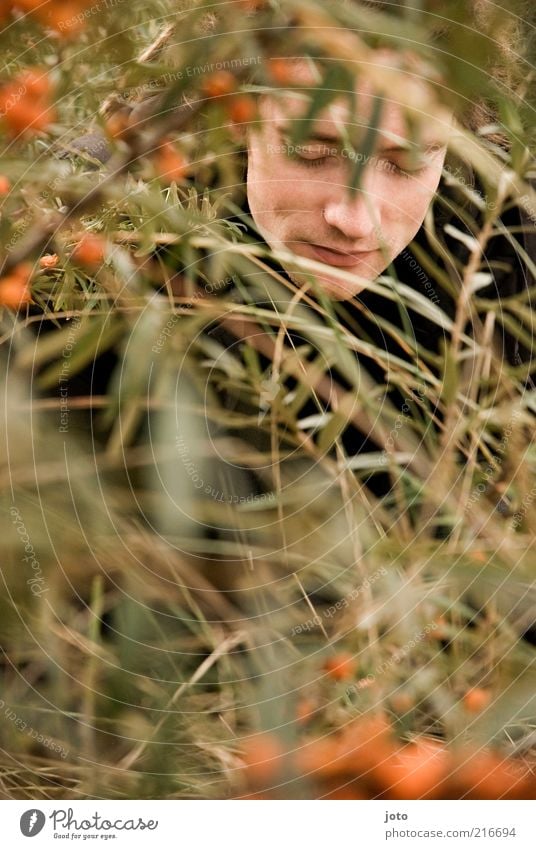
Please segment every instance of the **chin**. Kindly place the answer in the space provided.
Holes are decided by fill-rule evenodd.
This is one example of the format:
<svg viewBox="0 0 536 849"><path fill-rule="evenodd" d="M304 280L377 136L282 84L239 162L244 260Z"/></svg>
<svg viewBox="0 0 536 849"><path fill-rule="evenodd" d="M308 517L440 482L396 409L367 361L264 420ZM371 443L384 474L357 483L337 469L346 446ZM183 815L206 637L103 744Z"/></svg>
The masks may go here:
<svg viewBox="0 0 536 849"><path fill-rule="evenodd" d="M317 272L316 277L317 284L328 297L337 300L347 300L359 294L366 288L368 277L364 278L360 276L355 278L355 282L344 280L328 275L323 275ZM315 296L315 291L310 281L310 275L300 272L288 271L289 275L294 283L300 287L308 285L308 294Z"/></svg>

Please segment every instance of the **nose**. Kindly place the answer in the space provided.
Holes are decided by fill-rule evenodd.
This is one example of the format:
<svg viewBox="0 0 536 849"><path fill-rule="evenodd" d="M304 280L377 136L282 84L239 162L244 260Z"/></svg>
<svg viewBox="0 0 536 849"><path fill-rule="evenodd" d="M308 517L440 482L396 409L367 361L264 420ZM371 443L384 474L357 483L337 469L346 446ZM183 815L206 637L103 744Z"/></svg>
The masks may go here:
<svg viewBox="0 0 536 849"><path fill-rule="evenodd" d="M350 196L348 188L344 186L336 186L340 196L324 205L324 218L327 224L335 228L349 240L362 242L366 242L370 246L374 241L376 232L381 229L379 207L373 194L364 190L358 190L354 197Z"/></svg>

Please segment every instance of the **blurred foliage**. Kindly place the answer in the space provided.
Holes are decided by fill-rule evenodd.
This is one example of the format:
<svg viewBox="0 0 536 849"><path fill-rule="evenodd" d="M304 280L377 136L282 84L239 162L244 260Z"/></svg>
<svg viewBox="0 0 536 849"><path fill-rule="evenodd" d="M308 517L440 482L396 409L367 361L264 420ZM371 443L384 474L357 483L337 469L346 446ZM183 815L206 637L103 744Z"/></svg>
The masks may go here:
<svg viewBox="0 0 536 849"><path fill-rule="evenodd" d="M0 735L3 798L225 798L265 790L277 773L251 767L305 747L283 798L335 795L350 781L359 797L420 798L431 785L417 780L396 746L412 742L417 753L452 745L457 758L486 748L481 773L502 769L504 756L524 766L522 796L530 794L536 712L534 544L536 519L531 297L535 288L534 9L527 3L477 4L451 0L396 4L287 0L129 4L80 0L2 2L0 105L2 125L0 329L4 380ZM411 255L439 295L435 302L394 264L367 289L378 311L327 299L316 282L314 262L294 258L311 283L300 295L280 266L289 258L267 248L244 210L244 126L254 126L258 93L300 89L309 99L306 120L295 124L298 141L318 113L342 93L353 104L352 72L380 46L404 50L408 44L430 74L430 111L447 104L460 119L436 198ZM394 772L362 782L361 730L380 716L393 730ZM408 109L408 129L418 132L412 93L393 70L382 85ZM294 75L297 56L309 56L321 73L318 84L302 86ZM453 759L451 794L471 793L478 780L460 778ZM517 780L503 779L484 792L516 796ZM357 451L353 427L371 436L366 451ZM352 764L329 771L342 750ZM363 169L353 169L351 189L358 190ZM364 143L374 146L375 124ZM427 329L425 345L414 324Z"/></svg>

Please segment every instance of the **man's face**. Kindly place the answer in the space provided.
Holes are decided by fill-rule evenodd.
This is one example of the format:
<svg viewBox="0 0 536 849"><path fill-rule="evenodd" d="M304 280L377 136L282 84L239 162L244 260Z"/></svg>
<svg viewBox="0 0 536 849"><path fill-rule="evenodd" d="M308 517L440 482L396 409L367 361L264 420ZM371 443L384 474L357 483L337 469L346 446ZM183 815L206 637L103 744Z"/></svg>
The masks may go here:
<svg viewBox="0 0 536 849"><path fill-rule="evenodd" d="M359 135L365 136L372 109L374 93L364 80L356 89L358 119L351 124L346 100L335 101L315 119L308 138L293 148L291 141L291 124L306 112L308 103L300 93L285 93L261 98L259 113L262 120L259 129L249 134L247 187L249 207L258 229L272 249L286 250L355 275L350 283L327 272L317 272L316 277L325 292L334 299L345 299L359 293L369 280L376 278L411 241L419 230L439 182L446 152L444 122L437 119L427 121L420 130L418 146L409 139L402 107L385 98L373 154L366 162L359 191L352 197L349 191L351 176L357 160L366 161L359 151ZM290 270L291 278L301 286L309 275ZM351 147L343 139L345 132L358 139Z"/></svg>

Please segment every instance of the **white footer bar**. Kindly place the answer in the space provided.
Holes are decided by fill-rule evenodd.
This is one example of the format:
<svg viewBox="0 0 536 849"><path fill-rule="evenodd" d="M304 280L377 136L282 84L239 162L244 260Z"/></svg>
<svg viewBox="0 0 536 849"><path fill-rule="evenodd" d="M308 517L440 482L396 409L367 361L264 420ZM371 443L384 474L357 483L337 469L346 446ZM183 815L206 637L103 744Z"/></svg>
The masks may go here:
<svg viewBox="0 0 536 849"><path fill-rule="evenodd" d="M75 844L88 846L137 847L207 849L372 849L387 847L465 849L491 846L516 849L535 849L534 801L412 801L404 802L368 801L199 801L128 800L35 802L9 800L1 802L2 824L1 846L7 849L23 846L44 849Z"/></svg>

